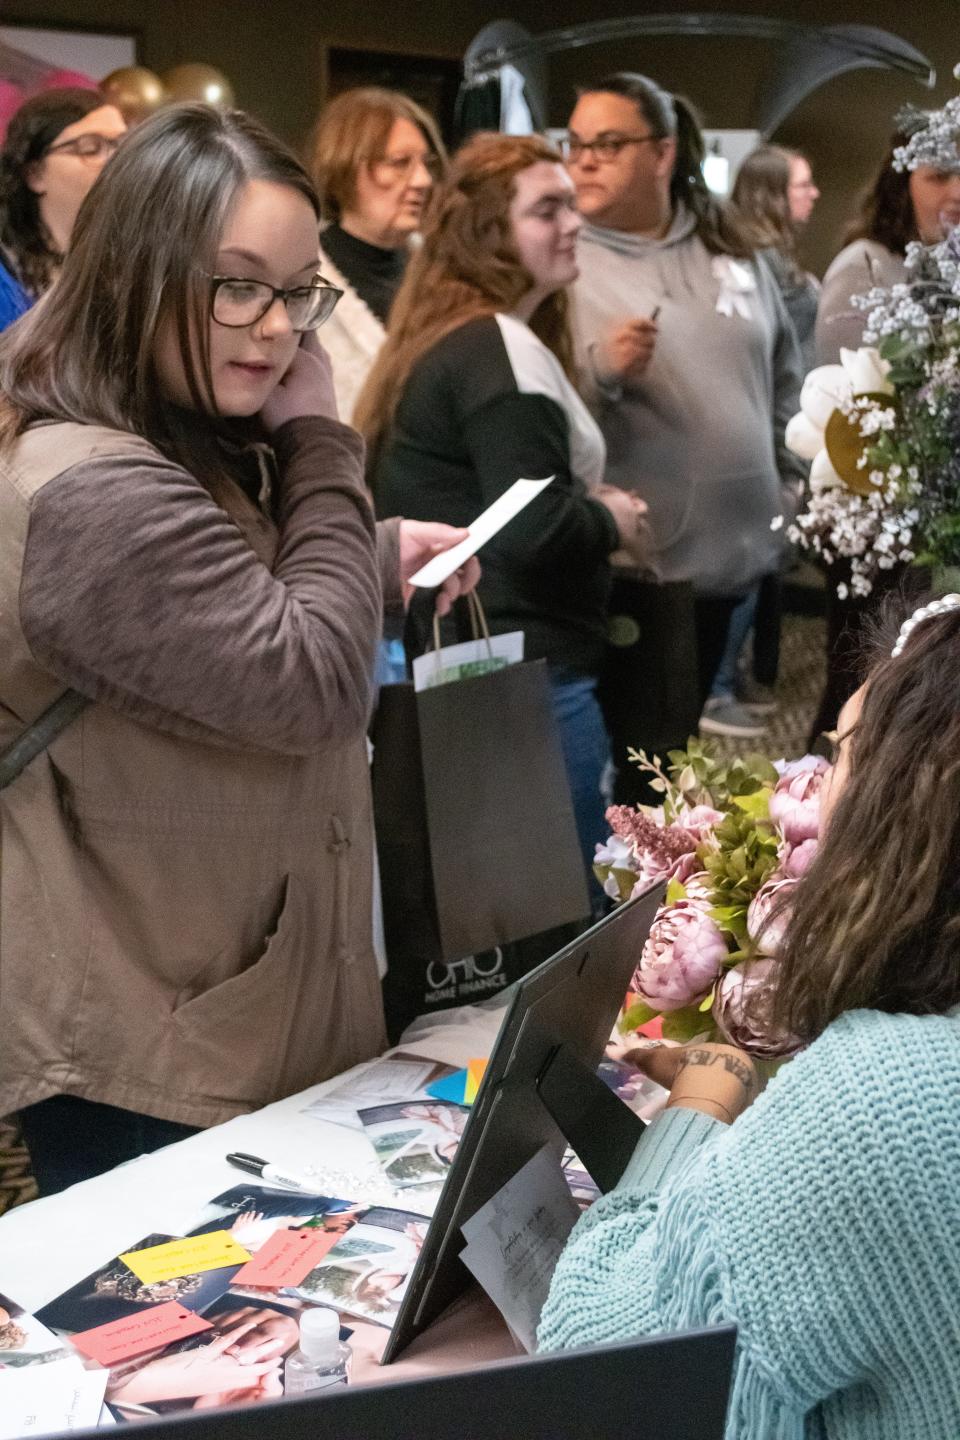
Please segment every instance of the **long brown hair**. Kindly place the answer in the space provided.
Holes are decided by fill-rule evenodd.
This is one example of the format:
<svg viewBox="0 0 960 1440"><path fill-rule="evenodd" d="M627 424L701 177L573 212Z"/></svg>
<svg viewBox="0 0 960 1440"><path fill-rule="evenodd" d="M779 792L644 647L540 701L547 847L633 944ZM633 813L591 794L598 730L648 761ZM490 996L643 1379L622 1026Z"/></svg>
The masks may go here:
<svg viewBox="0 0 960 1440"><path fill-rule="evenodd" d="M798 152L768 143L757 147L742 161L730 199L745 233L758 248L774 248L788 263L792 272L797 272L796 255L797 234L790 212L789 189L792 160L801 158Z"/></svg>
<svg viewBox="0 0 960 1440"><path fill-rule="evenodd" d="M255 178L297 189L319 217L319 202L308 175L292 153L251 117L237 111L222 112L200 103L168 107L136 129L101 173L81 207L64 265L55 287L0 340L0 449L8 447L28 425L42 418L99 425L142 436L207 484L225 469L219 439L246 437L246 426L217 417L209 359L210 277L227 212L242 185ZM193 407L192 417L166 399L159 383L155 360L159 335L173 326Z"/></svg>
<svg viewBox="0 0 960 1440"><path fill-rule="evenodd" d="M41 217L38 196L27 183L31 172L64 130L98 109L110 103L98 90L66 87L44 92L25 101L11 118L0 154L0 245L17 278L32 295L39 296L48 288L63 259Z"/></svg>
<svg viewBox="0 0 960 1440"><path fill-rule="evenodd" d="M341 93L328 102L321 111L312 136L310 148L310 170L320 195L325 220L337 221L355 202L357 175L363 165L369 165L382 156L394 123L399 119L406 119L420 130L428 147L445 169L447 156L436 122L425 110L401 92L371 86L354 88Z"/></svg>
<svg viewBox="0 0 960 1440"><path fill-rule="evenodd" d="M509 212L517 175L539 162L562 163L559 153L538 135L477 134L460 150L438 195L419 250L414 253L392 307L388 334L357 403L353 419L373 450L391 421L406 383L417 361L450 332L477 316L512 310L532 287L533 279L520 260L511 231ZM555 353L570 376L574 370L566 293L561 290L543 300L530 320L531 329Z"/></svg>
<svg viewBox="0 0 960 1440"><path fill-rule="evenodd" d="M707 186L703 171L706 149L699 118L691 102L680 96L670 94L649 77L635 72L618 72L595 84L579 88L578 95L611 93L632 101L654 138L673 138L676 143L676 155L670 187L671 201L675 208L680 203L695 217L697 235L711 253L750 259L754 249L731 207L718 201Z"/></svg>
<svg viewBox="0 0 960 1440"><path fill-rule="evenodd" d="M920 238L909 188L911 173L894 169L894 150L908 142L909 136L906 132L896 132L892 138L878 172L862 196L858 213L843 235L843 245L862 239L868 239L883 245L894 254L905 255L908 243Z"/></svg>
<svg viewBox="0 0 960 1440"><path fill-rule="evenodd" d="M772 1000L774 1027L808 1042L844 1011L862 1007L917 1014L942 1013L960 1001L960 610L921 621L898 658L891 659L889 626L883 656L870 672L859 719L849 738L849 770L814 861L797 888L796 903L776 970Z"/></svg>

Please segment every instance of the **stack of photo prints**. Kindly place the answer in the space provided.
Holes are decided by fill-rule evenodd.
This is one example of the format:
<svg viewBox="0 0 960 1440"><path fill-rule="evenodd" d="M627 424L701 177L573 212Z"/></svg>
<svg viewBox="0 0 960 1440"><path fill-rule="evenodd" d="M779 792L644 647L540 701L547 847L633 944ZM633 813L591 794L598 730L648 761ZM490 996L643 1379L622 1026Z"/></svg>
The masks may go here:
<svg viewBox="0 0 960 1440"><path fill-rule="evenodd" d="M406 1203L400 1208L278 1189L257 1182L236 1184L211 1200L187 1237L148 1234L31 1316L0 1296L0 1416L3 1412L6 1377L33 1367L69 1364L89 1374L94 1360L106 1409L116 1422L277 1398L284 1393L284 1362L298 1346L298 1315L306 1305L323 1305L340 1312L342 1340L364 1325L388 1330L395 1320L430 1221L417 1206L418 1192L427 1211L451 1165L469 1115L469 1106L434 1097L428 1088L455 1075L453 1068L398 1054L382 1060L354 1082L311 1103L306 1113L364 1128L386 1180ZM595 1200L598 1190L570 1151L564 1160L568 1184L582 1209ZM627 1089L635 1072L604 1061L607 1082L630 1103Z"/></svg>

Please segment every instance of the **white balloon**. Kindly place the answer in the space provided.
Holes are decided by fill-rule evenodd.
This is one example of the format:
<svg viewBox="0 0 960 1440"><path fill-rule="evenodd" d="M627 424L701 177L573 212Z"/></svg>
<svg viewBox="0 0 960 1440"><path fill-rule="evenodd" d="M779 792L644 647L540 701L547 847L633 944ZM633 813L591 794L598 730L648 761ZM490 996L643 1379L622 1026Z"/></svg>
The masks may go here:
<svg viewBox="0 0 960 1440"><path fill-rule="evenodd" d="M894 394L894 388L887 377L890 367L889 362L882 359L878 350L874 347L861 347L855 351L841 349L841 362L854 395L873 393Z"/></svg>
<svg viewBox="0 0 960 1440"><path fill-rule="evenodd" d="M824 446L824 432L822 427L814 425L807 415L800 411L788 422L785 433L785 442L788 449L804 460L812 461Z"/></svg>
<svg viewBox="0 0 960 1440"><path fill-rule="evenodd" d="M825 447L815 457L812 464L810 474L810 482L811 490L815 492L842 486L843 482L831 463Z"/></svg>
<svg viewBox="0 0 960 1440"><path fill-rule="evenodd" d="M821 366L808 373L802 388L800 399L801 409L814 425L823 430L834 410L851 398L852 392L850 381L843 366L838 364Z"/></svg>

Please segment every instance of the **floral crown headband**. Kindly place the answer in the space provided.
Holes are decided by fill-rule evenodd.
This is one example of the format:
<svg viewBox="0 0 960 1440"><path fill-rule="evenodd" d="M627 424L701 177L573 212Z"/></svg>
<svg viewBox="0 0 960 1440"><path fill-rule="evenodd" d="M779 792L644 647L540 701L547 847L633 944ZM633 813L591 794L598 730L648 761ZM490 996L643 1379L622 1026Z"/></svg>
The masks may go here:
<svg viewBox="0 0 960 1440"><path fill-rule="evenodd" d="M902 625L896 642L891 653L891 658L898 658L902 652L909 637L918 624L927 619L960 608L960 594L951 593L918 608Z"/></svg>

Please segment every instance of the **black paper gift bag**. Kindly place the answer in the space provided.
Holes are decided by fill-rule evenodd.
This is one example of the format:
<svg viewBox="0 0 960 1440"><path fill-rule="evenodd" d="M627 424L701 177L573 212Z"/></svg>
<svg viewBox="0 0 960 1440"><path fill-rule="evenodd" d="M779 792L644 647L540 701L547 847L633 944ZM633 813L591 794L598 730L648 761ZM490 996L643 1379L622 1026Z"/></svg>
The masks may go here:
<svg viewBox="0 0 960 1440"><path fill-rule="evenodd" d="M387 994L404 985L407 970L424 1001L414 1013L430 1008L429 996L446 1005L485 998L493 984L506 984L552 951L539 945L516 946L512 943L585 920L590 910L585 874L544 661L523 663L415 693L412 684L384 687L374 724L373 794L388 960ZM472 964L473 989L462 985Z"/></svg>

